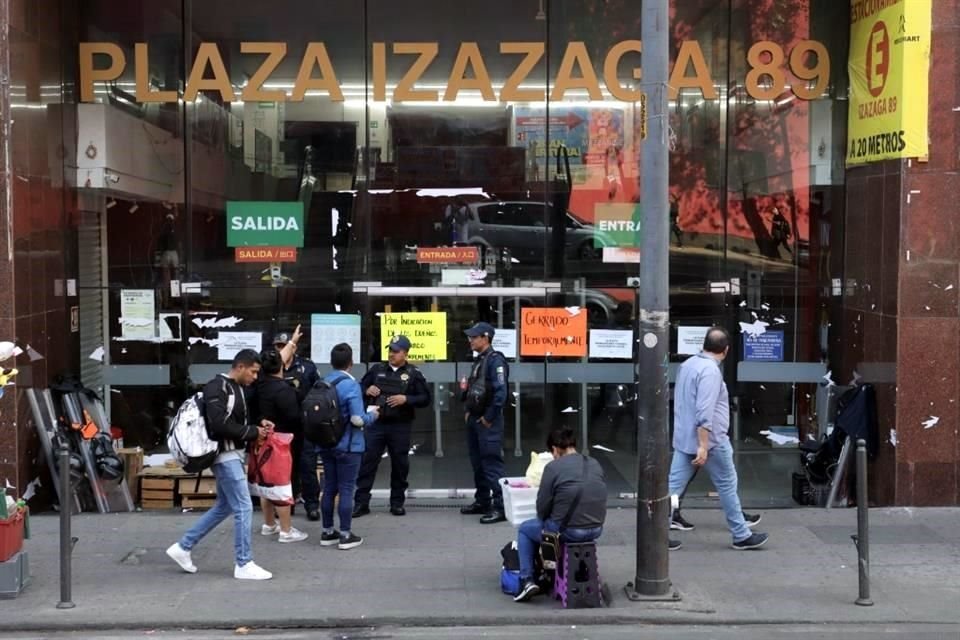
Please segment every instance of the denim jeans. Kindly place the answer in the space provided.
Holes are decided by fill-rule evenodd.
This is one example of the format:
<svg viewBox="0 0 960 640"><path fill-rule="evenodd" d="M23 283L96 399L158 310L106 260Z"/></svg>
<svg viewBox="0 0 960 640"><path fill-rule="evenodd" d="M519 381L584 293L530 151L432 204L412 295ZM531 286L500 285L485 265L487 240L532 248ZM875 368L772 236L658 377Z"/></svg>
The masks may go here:
<svg viewBox="0 0 960 640"><path fill-rule="evenodd" d="M308 440L304 439L299 460L299 467L301 490L301 495L307 512L319 510L320 494L320 487L317 475L317 461L320 451L319 447Z"/></svg>
<svg viewBox="0 0 960 640"><path fill-rule="evenodd" d="M535 557L540 545L543 531L555 532L559 531L559 523L552 520L541 521L537 519L532 519L522 522L518 529L518 552L520 564L520 580L533 579ZM585 529L575 528L568 528L561 533L562 540L569 542L585 542L595 540L602 534L602 527Z"/></svg>
<svg viewBox="0 0 960 640"><path fill-rule="evenodd" d="M321 450L320 454L324 468L324 488L320 506L322 517L322 525L324 529L332 529L334 525L334 506L335 498L339 495L338 513L341 533L351 531L353 505L357 479L363 455L362 453L349 453L332 450Z"/></svg>
<svg viewBox="0 0 960 640"><path fill-rule="evenodd" d="M499 485L499 479L505 476L503 453L504 420L502 416L495 419L492 425L488 428L480 424L478 417L470 416L467 421L468 449L475 480L475 502L488 509L503 510L503 502L502 491Z"/></svg>
<svg viewBox="0 0 960 640"><path fill-rule="evenodd" d="M240 459L235 459L212 466L212 470L216 481L216 498L213 507L202 516L181 538L180 545L185 550L191 550L209 533L231 514L234 518L234 540L235 562L237 566L244 566L252 560L251 541L252 504L246 474Z"/></svg>
<svg viewBox="0 0 960 640"><path fill-rule="evenodd" d="M744 519L738 494L738 479L733 458L733 450L731 444L727 441L709 450L707 461L704 467L716 489L734 542L738 542L749 538L751 533ZM669 478L669 495L679 495L685 488L696 471L692 463L696 456L674 451Z"/></svg>

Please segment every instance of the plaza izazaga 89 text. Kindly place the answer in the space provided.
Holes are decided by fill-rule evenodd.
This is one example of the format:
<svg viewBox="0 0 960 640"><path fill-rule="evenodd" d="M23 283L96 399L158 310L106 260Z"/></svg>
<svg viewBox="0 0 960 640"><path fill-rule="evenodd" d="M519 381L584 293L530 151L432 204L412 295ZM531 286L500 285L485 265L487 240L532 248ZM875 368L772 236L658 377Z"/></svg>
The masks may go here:
<svg viewBox="0 0 960 640"><path fill-rule="evenodd" d="M371 53L371 93L373 101L412 102L455 101L462 90L478 91L485 102L515 102L562 101L570 91L586 91L591 101L604 100L604 90L622 102L640 102L643 92L633 87L642 77L640 61L643 49L641 40L625 40L611 45L602 60L593 60L584 42L568 42L549 90L523 85L546 54L545 42L501 42L497 55L514 60L513 70L502 84L493 84L484 59L495 54L482 52L476 42L461 42L444 90L417 88L417 84L440 55L439 42L373 42ZM326 93L333 102L345 100L334 59L323 42L310 42L300 56L299 70L290 92L271 83L271 76L291 53L284 42L242 42L239 51L259 64L246 86L239 90L233 87L218 43L200 43L182 97L187 102L195 101L200 92L219 92L224 102L269 102L302 101L310 91ZM788 50L775 42L761 41L750 46L746 76L742 79L748 94L756 100L775 100L782 96L785 87L800 99L811 100L820 97L828 87L830 76L830 58L825 44L814 40L801 40ZM128 66L127 54L119 45L108 42L83 42L79 47L81 102L95 101L95 84L120 79ZM705 100L720 99L700 43L689 40L681 42L669 82L671 100L683 89L697 89ZM148 76L150 50L147 43L135 43L133 56L136 70L136 101L143 103L177 102L181 97L177 91L152 89ZM387 84L387 69L398 66L407 69L394 87ZM788 84L788 70L793 79Z"/></svg>

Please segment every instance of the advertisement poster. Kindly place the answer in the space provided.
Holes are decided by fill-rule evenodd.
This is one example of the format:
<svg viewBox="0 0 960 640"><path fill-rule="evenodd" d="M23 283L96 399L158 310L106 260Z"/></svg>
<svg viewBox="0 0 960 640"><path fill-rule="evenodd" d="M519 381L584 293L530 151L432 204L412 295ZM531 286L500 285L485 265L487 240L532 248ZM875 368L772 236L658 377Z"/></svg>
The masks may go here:
<svg viewBox="0 0 960 640"><path fill-rule="evenodd" d="M587 311L577 308L523 308L521 312L521 356L562 357L583 357L587 355Z"/></svg>
<svg viewBox="0 0 960 640"><path fill-rule="evenodd" d="M767 362L783 362L784 358L784 331L767 331L759 335L753 336L745 335L743 342L744 361Z"/></svg>
<svg viewBox="0 0 960 640"><path fill-rule="evenodd" d="M634 331L628 330L590 330L589 335L589 353L591 358L599 358L633 360Z"/></svg>
<svg viewBox="0 0 960 640"><path fill-rule="evenodd" d="M263 347L263 339L261 333L257 332L224 332L220 331L216 342L218 349L218 360L223 361L231 361L241 350L250 349L260 353Z"/></svg>
<svg viewBox="0 0 960 640"><path fill-rule="evenodd" d="M594 166L602 168L608 161L608 155L616 157L615 149L624 149L624 111L619 109L578 107L565 107L561 104L550 108L548 121L546 108L518 107L514 110L516 138L515 145L528 148L528 174L530 169L530 163L535 160L535 169L529 179L544 179L547 162L553 162L558 148L563 145L568 151L572 171L582 179L586 176L583 171L576 172L576 167ZM547 148L548 127L550 149Z"/></svg>
<svg viewBox="0 0 960 640"><path fill-rule="evenodd" d="M925 157L928 153L929 62L931 46L932 0L890 0L883 2L856 2L852 4L850 50L848 68L851 86L848 125L847 165L854 165L890 159Z"/></svg>
<svg viewBox="0 0 960 640"><path fill-rule="evenodd" d="M680 326L677 330L677 353L680 355L694 355L698 354L702 351L705 338L709 328L705 326Z"/></svg>
<svg viewBox="0 0 960 640"><path fill-rule="evenodd" d="M122 331L121 335L125 339L141 339L150 340L155 337L155 295L153 289L123 289L120 293L120 322Z"/></svg>
<svg viewBox="0 0 960 640"><path fill-rule="evenodd" d="M445 312L408 312L406 313L384 313L380 314L382 355L385 361L388 354L388 346L393 336L403 334L411 341L410 359L416 361L445 361L447 357L447 318Z"/></svg>
<svg viewBox="0 0 960 640"><path fill-rule="evenodd" d="M334 346L341 343L349 344L353 350L355 355L361 353L361 316L354 314L312 314L310 323L311 359L318 364L329 364L331 351Z"/></svg>

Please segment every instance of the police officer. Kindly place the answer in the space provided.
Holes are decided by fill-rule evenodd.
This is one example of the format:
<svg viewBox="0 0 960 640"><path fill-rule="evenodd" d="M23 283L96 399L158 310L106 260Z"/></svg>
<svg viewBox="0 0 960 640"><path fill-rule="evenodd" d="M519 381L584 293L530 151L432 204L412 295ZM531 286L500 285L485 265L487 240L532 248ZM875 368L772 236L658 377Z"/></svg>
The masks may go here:
<svg viewBox="0 0 960 640"><path fill-rule="evenodd" d="M300 474L295 474L293 480L293 489L294 495L300 494L303 500L308 519L314 521L319 520L319 501L320 487L317 476L317 456L319 452L313 444L305 441L302 432L295 436L291 449L291 454L296 462ZM280 352L290 342L294 348L294 356L288 363L284 363L283 377L296 389L298 402L302 402L308 392L319 379L317 367L311 360L296 353L301 336L299 328L292 337L285 331L276 335L273 340L274 347Z"/></svg>
<svg viewBox="0 0 960 640"><path fill-rule="evenodd" d="M496 330L489 323L480 322L466 331L471 349L477 354L469 379L461 380L461 397L466 409L465 418L468 435L468 447L474 474L476 490L474 503L460 509L464 515L484 514L480 521L484 525L505 521L502 493L498 481L504 474L503 444L504 432L503 411L507 401L509 380L509 370L505 357L490 346Z"/></svg>
<svg viewBox="0 0 960 640"><path fill-rule="evenodd" d="M366 449L358 477L354 503L353 517L357 518L370 513L369 502L379 463L385 451L389 453L391 468L390 512L395 516L406 515L404 504L409 468L409 454L415 409L428 407L431 403L431 394L423 374L406 360L412 344L406 336L398 335L393 338L389 344L388 362L373 364L361 381L361 387L368 401L380 407L380 417L378 421L365 429Z"/></svg>

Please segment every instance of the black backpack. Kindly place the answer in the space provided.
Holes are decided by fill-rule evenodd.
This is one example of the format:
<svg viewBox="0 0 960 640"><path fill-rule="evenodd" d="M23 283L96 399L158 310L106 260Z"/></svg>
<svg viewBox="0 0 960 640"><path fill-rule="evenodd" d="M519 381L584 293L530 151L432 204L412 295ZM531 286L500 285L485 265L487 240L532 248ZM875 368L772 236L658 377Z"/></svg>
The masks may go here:
<svg viewBox="0 0 960 640"><path fill-rule="evenodd" d="M348 378L342 377L331 383L325 380L318 381L307 394L302 405L302 412L304 435L305 439L322 448L328 449L337 446L345 431L343 419L340 412L336 386Z"/></svg>

